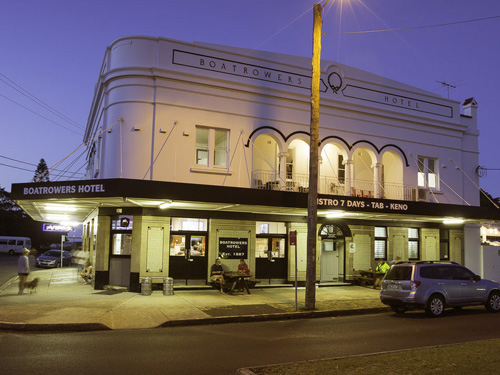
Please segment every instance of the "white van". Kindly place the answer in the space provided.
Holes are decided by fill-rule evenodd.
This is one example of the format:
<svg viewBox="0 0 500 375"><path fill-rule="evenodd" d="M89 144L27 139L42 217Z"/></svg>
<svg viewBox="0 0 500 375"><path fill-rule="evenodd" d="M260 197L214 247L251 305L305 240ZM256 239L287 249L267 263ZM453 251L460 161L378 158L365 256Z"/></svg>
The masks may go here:
<svg viewBox="0 0 500 375"><path fill-rule="evenodd" d="M2 236L0 237L0 254L3 253L12 255L17 254L22 254L24 249L24 248L31 249L31 239L27 237Z"/></svg>

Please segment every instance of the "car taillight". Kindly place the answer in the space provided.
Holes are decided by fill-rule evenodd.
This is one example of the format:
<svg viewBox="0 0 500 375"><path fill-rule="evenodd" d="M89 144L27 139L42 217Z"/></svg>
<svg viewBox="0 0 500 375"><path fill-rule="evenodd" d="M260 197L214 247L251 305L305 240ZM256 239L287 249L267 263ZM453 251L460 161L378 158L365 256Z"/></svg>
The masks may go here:
<svg viewBox="0 0 500 375"><path fill-rule="evenodd" d="M421 281L412 281L411 284L411 290L415 290L421 285Z"/></svg>

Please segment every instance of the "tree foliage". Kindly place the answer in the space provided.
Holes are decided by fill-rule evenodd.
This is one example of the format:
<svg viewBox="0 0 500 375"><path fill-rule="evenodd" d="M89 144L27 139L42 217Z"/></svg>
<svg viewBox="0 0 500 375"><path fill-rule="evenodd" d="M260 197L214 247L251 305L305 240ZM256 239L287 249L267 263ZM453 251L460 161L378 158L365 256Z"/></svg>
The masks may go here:
<svg viewBox="0 0 500 375"><path fill-rule="evenodd" d="M480 200L480 206L483 207L492 207L496 208L500 207L500 197L493 198L490 194L485 191L481 189Z"/></svg>
<svg viewBox="0 0 500 375"><path fill-rule="evenodd" d="M39 163L35 172L35 175L33 179L34 182L46 182L50 181L49 173L49 169L44 159L42 158Z"/></svg>

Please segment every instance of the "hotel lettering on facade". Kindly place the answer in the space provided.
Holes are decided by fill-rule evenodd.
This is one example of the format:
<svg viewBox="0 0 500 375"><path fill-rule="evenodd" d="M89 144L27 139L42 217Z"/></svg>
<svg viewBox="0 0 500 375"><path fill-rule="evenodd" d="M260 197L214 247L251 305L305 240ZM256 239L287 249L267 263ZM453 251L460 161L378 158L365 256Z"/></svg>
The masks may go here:
<svg viewBox="0 0 500 375"><path fill-rule="evenodd" d="M138 292L143 277L152 277L154 284L172 276L176 285L207 284L211 264L221 255L224 268L235 271L240 258L246 260L254 277L264 283L285 283L306 278L307 196L309 182L310 58L150 37L128 37L117 40L106 50L90 111L84 141L88 146L87 180L12 185L12 196L18 204L36 220L51 222L49 215L60 209L60 214L77 217L83 224L83 247L94 267L96 290L108 285L121 285ZM321 283L350 282L359 270L374 267L378 259L425 260L450 260L466 265L480 273L480 222L499 220L498 210L479 208L477 103L472 97L462 103L335 62L321 62L320 145L318 192L317 280Z"/></svg>

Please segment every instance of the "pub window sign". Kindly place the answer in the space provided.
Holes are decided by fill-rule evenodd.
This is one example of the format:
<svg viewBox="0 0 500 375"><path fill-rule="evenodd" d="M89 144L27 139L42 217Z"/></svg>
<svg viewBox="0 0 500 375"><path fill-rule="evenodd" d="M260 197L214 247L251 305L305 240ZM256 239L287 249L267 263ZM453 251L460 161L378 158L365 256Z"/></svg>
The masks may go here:
<svg viewBox="0 0 500 375"><path fill-rule="evenodd" d="M223 259L242 259L248 258L248 238L225 238L220 237L218 246L219 252L219 257Z"/></svg>
<svg viewBox="0 0 500 375"><path fill-rule="evenodd" d="M133 216L129 216L121 215L120 216L114 217L112 220L112 230L124 230L131 231L133 226Z"/></svg>

